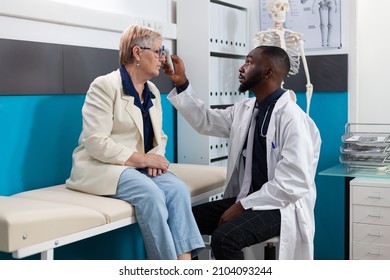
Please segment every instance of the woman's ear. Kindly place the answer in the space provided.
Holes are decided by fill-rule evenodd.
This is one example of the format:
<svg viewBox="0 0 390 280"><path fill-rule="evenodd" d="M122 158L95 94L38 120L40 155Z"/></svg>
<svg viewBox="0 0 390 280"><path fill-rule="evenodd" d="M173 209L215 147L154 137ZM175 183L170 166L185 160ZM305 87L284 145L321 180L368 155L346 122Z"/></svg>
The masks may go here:
<svg viewBox="0 0 390 280"><path fill-rule="evenodd" d="M139 61L140 59L140 54L142 50L141 49L139 46L134 46L132 49L132 54L136 61Z"/></svg>

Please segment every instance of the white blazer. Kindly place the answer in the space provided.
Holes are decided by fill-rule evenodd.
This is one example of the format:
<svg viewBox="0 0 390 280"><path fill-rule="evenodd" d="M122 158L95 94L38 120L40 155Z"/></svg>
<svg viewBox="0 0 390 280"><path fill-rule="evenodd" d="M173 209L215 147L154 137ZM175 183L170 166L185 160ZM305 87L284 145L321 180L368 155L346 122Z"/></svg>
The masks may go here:
<svg viewBox="0 0 390 280"><path fill-rule="evenodd" d="M278 100L272 113L266 138L267 148L268 182L264 184L260 190L242 199L241 202L245 209L261 210L274 209L281 209L281 228L279 252L279 259L313 259L314 250L313 246L315 225L314 220L314 207L316 198L315 177L319 157L321 141L319 131L310 117L300 109L290 97L292 92L287 91ZM167 97L171 102L195 130L200 133L212 136L230 138L230 145L224 198L238 196L243 178L243 168L241 152L246 139L255 102L255 98L246 99L225 109L210 109L199 99L195 95L191 86L178 95L175 88Z"/></svg>
<svg viewBox="0 0 390 280"><path fill-rule="evenodd" d="M119 178L123 170L130 167L123 165L134 152L144 152L143 129L143 123L141 111L134 103L134 97L125 95L123 90L120 72L117 70L113 72L95 79L88 90L82 110L83 122L82 132L79 138L79 145L73 152L73 162L71 176L65 183L68 188L98 195L110 195L115 194ZM153 144L154 148L147 153L155 153L164 156L167 138L162 129L162 113L160 93L153 83L148 82L149 88L156 98L152 99L153 105L149 110L154 134Z"/></svg>

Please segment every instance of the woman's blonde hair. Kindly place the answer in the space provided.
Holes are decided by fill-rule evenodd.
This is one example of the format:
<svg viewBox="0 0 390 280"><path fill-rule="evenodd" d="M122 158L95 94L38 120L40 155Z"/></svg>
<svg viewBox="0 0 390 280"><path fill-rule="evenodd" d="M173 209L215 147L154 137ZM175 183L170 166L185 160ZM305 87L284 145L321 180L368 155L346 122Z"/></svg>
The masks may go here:
<svg viewBox="0 0 390 280"><path fill-rule="evenodd" d="M157 39L162 39L162 35L158 32L150 28L138 25L132 25L123 31L120 41L119 48L119 62L121 66L126 65L133 62L134 58L133 54L133 50L134 46L148 47Z"/></svg>

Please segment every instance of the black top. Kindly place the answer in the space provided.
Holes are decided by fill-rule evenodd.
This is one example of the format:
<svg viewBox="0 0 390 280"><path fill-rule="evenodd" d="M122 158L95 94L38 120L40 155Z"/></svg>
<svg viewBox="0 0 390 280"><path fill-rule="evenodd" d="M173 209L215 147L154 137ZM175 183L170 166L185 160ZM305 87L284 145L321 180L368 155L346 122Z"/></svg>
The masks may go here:
<svg viewBox="0 0 390 280"><path fill-rule="evenodd" d="M251 189L250 193L259 190L262 186L262 185L268 181L267 166L266 139L270 118L276 102L285 91L285 90L279 88L271 94L264 99L261 103L256 100L256 105L258 109L258 114L256 118L256 126L255 130L253 146L252 165L252 178Z"/></svg>

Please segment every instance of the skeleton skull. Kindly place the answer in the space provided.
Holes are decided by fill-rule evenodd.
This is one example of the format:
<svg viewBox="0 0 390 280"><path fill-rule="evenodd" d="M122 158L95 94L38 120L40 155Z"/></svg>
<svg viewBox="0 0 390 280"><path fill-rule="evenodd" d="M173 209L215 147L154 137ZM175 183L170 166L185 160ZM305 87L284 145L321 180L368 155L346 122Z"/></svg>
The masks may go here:
<svg viewBox="0 0 390 280"><path fill-rule="evenodd" d="M274 21L275 22L279 23L287 21L286 20L286 13L289 9L289 4L288 0L267 0L267 9L271 16Z"/></svg>

